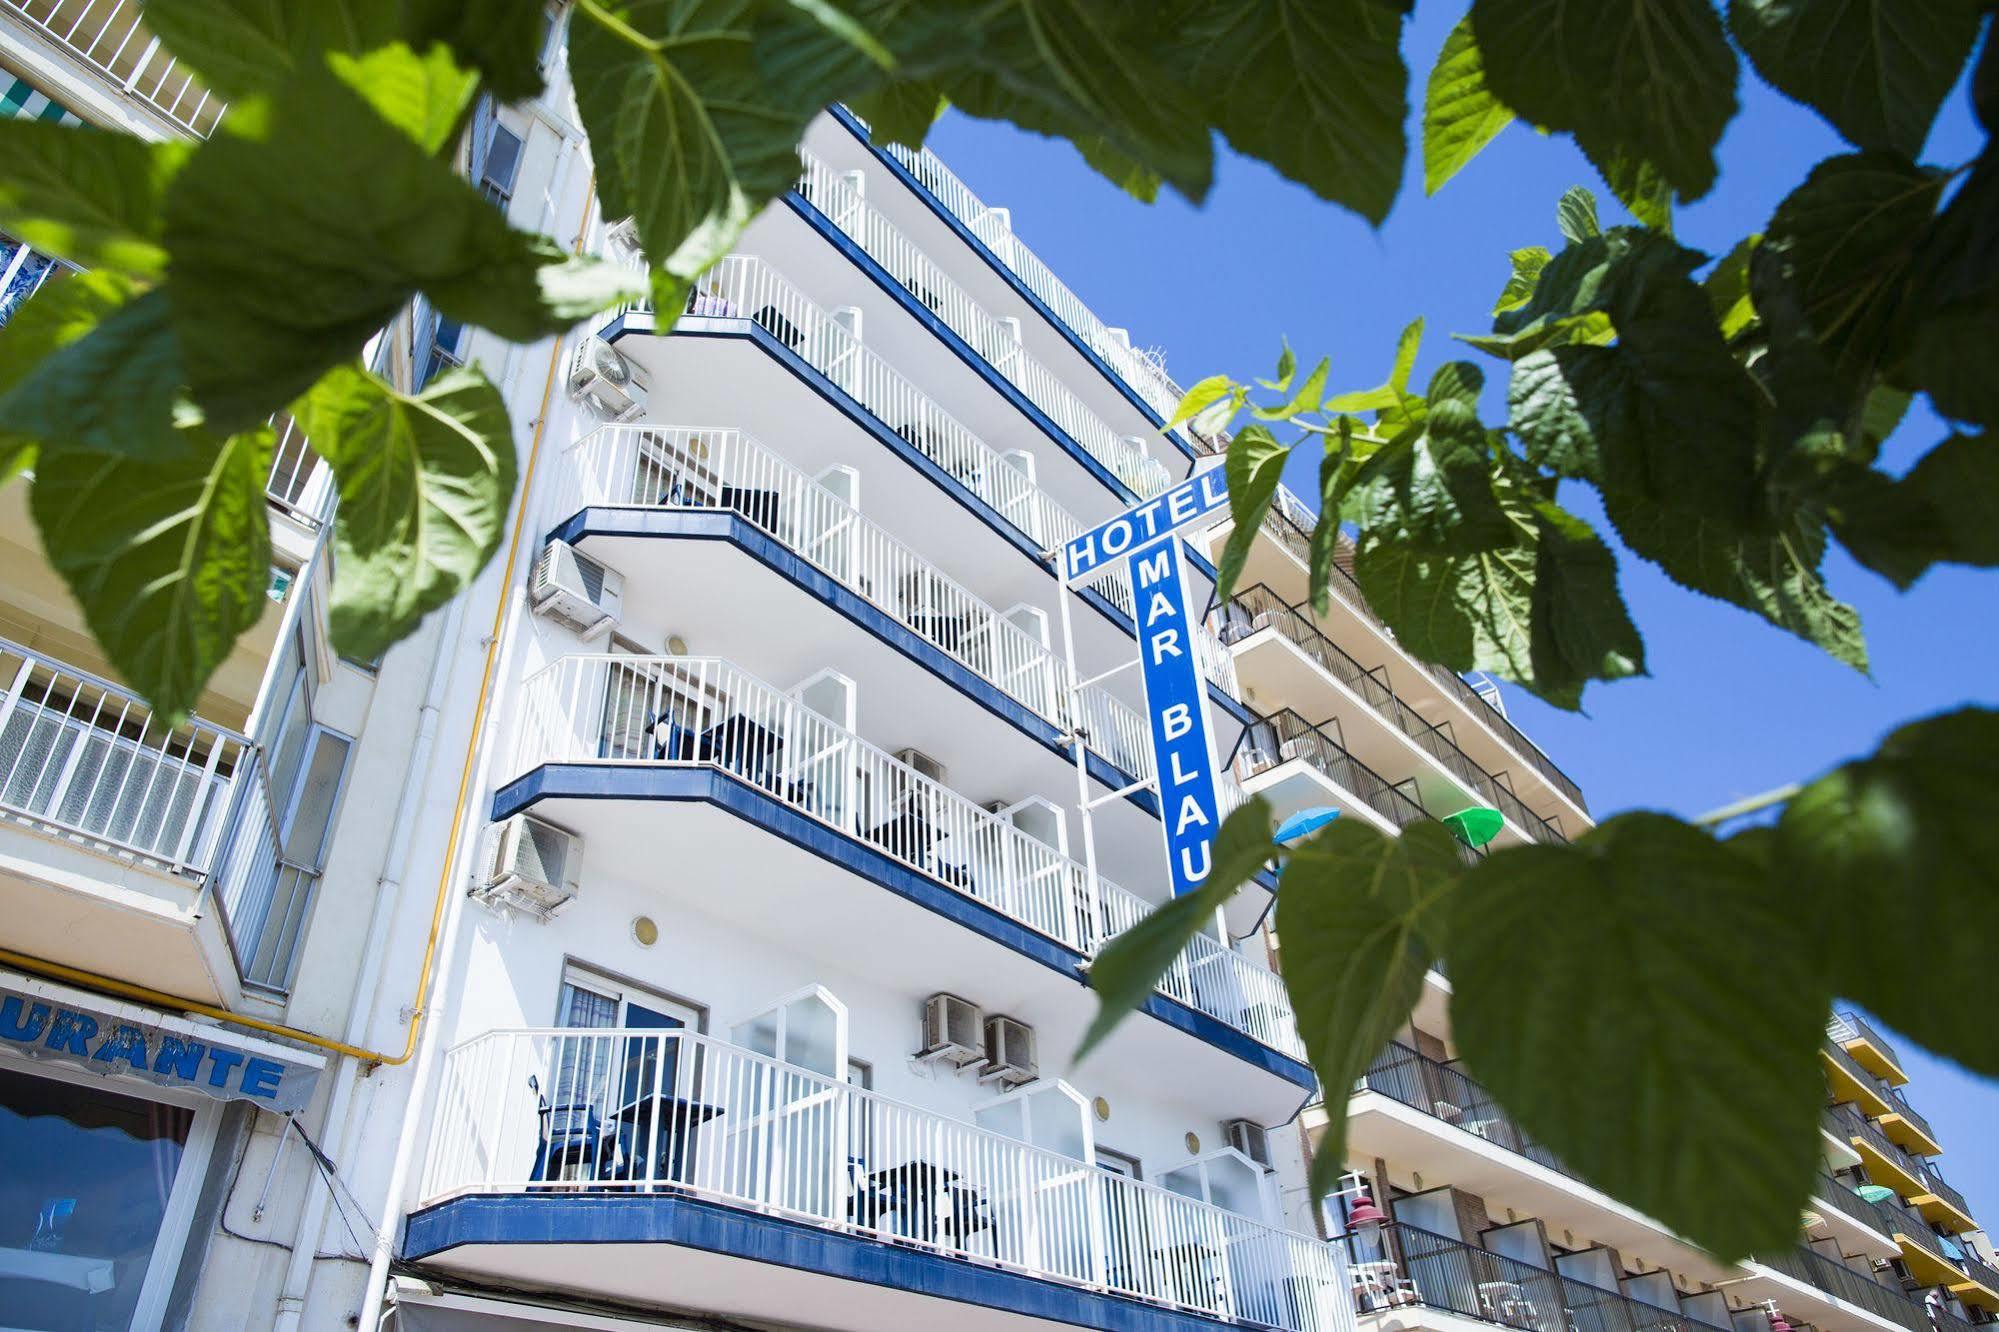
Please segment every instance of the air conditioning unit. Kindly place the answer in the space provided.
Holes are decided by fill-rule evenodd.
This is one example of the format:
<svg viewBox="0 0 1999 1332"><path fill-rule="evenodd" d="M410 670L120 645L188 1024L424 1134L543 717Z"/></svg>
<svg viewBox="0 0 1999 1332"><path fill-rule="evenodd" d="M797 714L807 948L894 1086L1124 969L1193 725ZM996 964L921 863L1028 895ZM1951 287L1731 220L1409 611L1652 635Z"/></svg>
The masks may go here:
<svg viewBox="0 0 1999 1332"><path fill-rule="evenodd" d="M524 813L508 819L494 828L486 870L471 896L489 906L521 911L546 920L573 902L578 892L583 840L579 836Z"/></svg>
<svg viewBox="0 0 1999 1332"><path fill-rule="evenodd" d="M1264 1126L1248 1119L1232 1119L1224 1123L1223 1127L1226 1144L1266 1169L1271 1169L1267 1131Z"/></svg>
<svg viewBox="0 0 1999 1332"><path fill-rule="evenodd" d="M941 785L945 783L947 770L945 765L919 750L912 748L906 748L895 752L894 757L900 762L915 770L918 774Z"/></svg>
<svg viewBox="0 0 1999 1332"><path fill-rule="evenodd" d="M916 1057L920 1060L949 1062L956 1069L983 1059L982 1013L978 1006L959 996L941 992L931 995L925 1002L923 1016L923 1044Z"/></svg>
<svg viewBox="0 0 1999 1332"><path fill-rule="evenodd" d="M577 344L570 364L568 388L572 398L586 402L599 413L613 420L625 420L643 411L647 398L648 382L643 372L606 341L586 334Z"/></svg>
<svg viewBox="0 0 1999 1332"><path fill-rule="evenodd" d="M620 622L623 576L580 552L566 542L551 539L533 565L529 591L533 610L580 633L586 640L602 637Z"/></svg>
<svg viewBox="0 0 1999 1332"><path fill-rule="evenodd" d="M1033 1082L1038 1076L1032 1027L1010 1017L994 1015L986 1018L984 1025L984 1064L979 1076L981 1082L998 1082L1008 1087Z"/></svg>

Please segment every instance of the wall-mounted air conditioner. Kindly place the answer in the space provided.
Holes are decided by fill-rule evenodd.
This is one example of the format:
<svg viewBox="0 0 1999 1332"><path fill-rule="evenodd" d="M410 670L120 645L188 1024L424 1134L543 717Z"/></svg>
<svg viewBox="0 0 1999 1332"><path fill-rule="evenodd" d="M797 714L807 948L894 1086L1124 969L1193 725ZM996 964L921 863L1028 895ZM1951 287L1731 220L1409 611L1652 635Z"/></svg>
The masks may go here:
<svg viewBox="0 0 1999 1332"><path fill-rule="evenodd" d="M644 372L610 344L596 337L587 335L579 340L571 359L567 388L572 398L586 403L601 415L613 420L626 420L640 413L646 404L648 383Z"/></svg>
<svg viewBox="0 0 1999 1332"><path fill-rule="evenodd" d="M492 832L489 858L472 897L490 906L524 912L546 920L573 902L578 892L583 842L577 835L523 813L496 825Z"/></svg>
<svg viewBox="0 0 1999 1332"><path fill-rule="evenodd" d="M1249 1119L1231 1119L1223 1124L1225 1144L1267 1169L1271 1168L1267 1131L1264 1126Z"/></svg>
<svg viewBox="0 0 1999 1332"><path fill-rule="evenodd" d="M958 996L941 992L931 995L925 1002L923 1012L922 1045L915 1058L929 1062L946 1062L958 1069L984 1058L983 1015L978 1005Z"/></svg>
<svg viewBox="0 0 1999 1332"><path fill-rule="evenodd" d="M533 610L580 633L586 640L602 637L620 622L623 576L560 540L550 540L536 560L530 578L530 599Z"/></svg>
<svg viewBox="0 0 1999 1332"><path fill-rule="evenodd" d="M915 770L918 774L940 784L945 784L947 768L943 763L914 748L905 748L895 752L894 756L896 760Z"/></svg>
<svg viewBox="0 0 1999 1332"><path fill-rule="evenodd" d="M994 1015L985 1018L984 1031L985 1058L979 1076L980 1082L996 1082L1011 1087L1035 1081L1038 1076L1033 1027L1010 1017Z"/></svg>

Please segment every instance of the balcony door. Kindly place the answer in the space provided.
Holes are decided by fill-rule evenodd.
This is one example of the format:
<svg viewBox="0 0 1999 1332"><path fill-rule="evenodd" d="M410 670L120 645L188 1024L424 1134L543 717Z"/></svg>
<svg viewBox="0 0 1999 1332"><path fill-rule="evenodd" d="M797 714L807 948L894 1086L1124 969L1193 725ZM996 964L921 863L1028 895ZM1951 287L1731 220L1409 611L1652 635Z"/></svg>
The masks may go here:
<svg viewBox="0 0 1999 1332"><path fill-rule="evenodd" d="M556 1038L543 1114L545 1143L554 1162L569 1156L591 1177L650 1183L691 1183L693 1111L683 1095L694 1054L673 1033L699 1030L700 1013L692 1006L573 967L565 976L558 1004L558 1025L576 1032Z"/></svg>

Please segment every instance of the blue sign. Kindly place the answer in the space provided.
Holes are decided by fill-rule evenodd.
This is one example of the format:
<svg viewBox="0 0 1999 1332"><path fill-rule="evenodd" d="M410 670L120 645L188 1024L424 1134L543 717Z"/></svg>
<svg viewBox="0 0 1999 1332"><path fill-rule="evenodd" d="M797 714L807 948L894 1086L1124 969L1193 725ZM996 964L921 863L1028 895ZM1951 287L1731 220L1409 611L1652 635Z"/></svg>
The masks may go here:
<svg viewBox="0 0 1999 1332"><path fill-rule="evenodd" d="M115 1002L86 1003L55 986L30 985L21 990L0 987L0 1043L31 1057L97 1073L135 1077L160 1086L190 1090L219 1100L244 1099L279 1113L304 1109L320 1072L317 1063L286 1047Z"/></svg>
<svg viewBox="0 0 1999 1332"><path fill-rule="evenodd" d="M1066 577L1072 581L1094 571L1105 562L1123 556L1228 504L1226 476L1222 467L1212 467L1193 476L1157 496L1068 541L1065 546Z"/></svg>
<svg viewBox="0 0 1999 1332"><path fill-rule="evenodd" d="M1221 819L1215 775L1215 761L1196 650L1196 626L1188 598L1181 543L1170 534L1130 554L1129 566L1138 630L1140 668L1153 744L1160 808L1169 865L1169 880L1174 896L1197 891L1212 871L1213 844Z"/></svg>

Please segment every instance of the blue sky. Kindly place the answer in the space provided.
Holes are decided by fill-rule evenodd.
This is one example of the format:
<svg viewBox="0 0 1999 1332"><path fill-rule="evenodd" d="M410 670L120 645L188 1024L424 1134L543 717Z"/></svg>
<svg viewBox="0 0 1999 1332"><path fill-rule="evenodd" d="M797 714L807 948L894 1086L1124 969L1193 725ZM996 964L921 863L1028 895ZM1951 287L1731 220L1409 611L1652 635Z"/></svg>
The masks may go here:
<svg viewBox="0 0 1999 1332"><path fill-rule="evenodd" d="M1384 378L1398 329L1421 314L1429 331L1416 382L1448 358L1484 359L1448 342L1450 332L1484 332L1513 247L1560 244L1552 210L1565 187L1598 182L1572 145L1514 125L1434 198L1422 195L1417 110L1412 106L1410 169L1396 209L1380 232L1254 163L1225 157L1209 200L1197 210L1173 195L1148 208L1100 181L1067 146L953 114L938 126L930 143L984 200L1012 207L1016 230L1106 322L1129 327L1136 343L1166 347L1169 367L1183 386L1214 372L1268 376L1284 335L1306 363L1329 354L1335 390L1369 387ZM1583 717L1558 712L1508 689L1508 711L1582 785L1598 815L1644 806L1692 815L1812 774L1871 747L1899 722L1966 703L1999 704L1991 665L1999 650L1991 575L1935 570L1906 595L1835 553L1828 568L1834 591L1859 608L1871 642L1871 679L1736 609L1682 590L1637 558L1623 554L1623 592L1646 639L1650 678L1591 688ZM1813 113L1752 82L1742 87L1744 110L1721 147L1722 176L1713 194L1678 215L1681 240L1714 254L1764 224L1777 202L1841 142ZM1999 1089L1905 1045L1915 1100L1947 1147L1940 1166L1983 1218L1999 1217ZM1978 139L1961 87L1950 99L1929 144L1929 160L1955 164L1973 155ZM1463 5L1421 4L1403 46L1421 80ZM1888 451L1891 466L1903 467L1947 433L1934 419L1912 413ZM1504 366L1488 361L1487 419L1503 417ZM1309 497L1316 460L1298 457L1289 482Z"/></svg>

